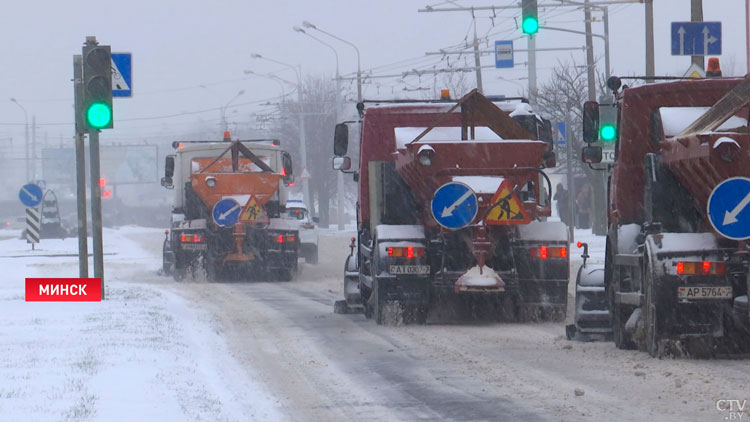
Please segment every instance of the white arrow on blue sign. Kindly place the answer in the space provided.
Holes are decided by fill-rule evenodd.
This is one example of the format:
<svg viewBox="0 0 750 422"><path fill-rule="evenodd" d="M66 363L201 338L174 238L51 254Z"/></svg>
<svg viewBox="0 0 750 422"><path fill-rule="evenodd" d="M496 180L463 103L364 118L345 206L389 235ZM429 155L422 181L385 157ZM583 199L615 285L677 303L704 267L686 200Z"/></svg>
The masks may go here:
<svg viewBox="0 0 750 422"><path fill-rule="evenodd" d="M132 53L111 53L112 71L112 93L113 97L132 97Z"/></svg>
<svg viewBox="0 0 750 422"><path fill-rule="evenodd" d="M214 206L212 212L213 218L217 225L224 227L235 225L238 221L242 208L236 200L229 198L218 201Z"/></svg>
<svg viewBox="0 0 750 422"><path fill-rule="evenodd" d="M742 177L736 177L725 180L715 187L708 199L707 210L710 222L716 231L723 236L735 240L744 240L750 238L750 179Z"/></svg>
<svg viewBox="0 0 750 422"><path fill-rule="evenodd" d="M26 184L20 189L19 194L19 199L25 206L30 207L34 207L39 204L42 200L43 193L41 188L35 184Z"/></svg>
<svg viewBox="0 0 750 422"><path fill-rule="evenodd" d="M671 27L671 55L721 55L721 22L672 22Z"/></svg>
<svg viewBox="0 0 750 422"><path fill-rule="evenodd" d="M443 185L436 190L431 205L431 209L434 219L442 226L449 229L458 229L466 226L472 222L476 216L478 209L478 204L476 195L470 187L462 183L456 182L450 182Z"/></svg>

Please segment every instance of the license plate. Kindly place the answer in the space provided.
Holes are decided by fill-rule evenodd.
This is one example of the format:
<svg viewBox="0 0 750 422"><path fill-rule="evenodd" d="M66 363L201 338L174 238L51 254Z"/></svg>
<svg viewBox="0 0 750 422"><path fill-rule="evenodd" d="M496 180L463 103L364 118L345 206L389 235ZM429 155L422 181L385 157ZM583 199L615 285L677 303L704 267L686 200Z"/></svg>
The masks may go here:
<svg viewBox="0 0 750 422"><path fill-rule="evenodd" d="M183 243L181 247L185 250L206 250L207 248L207 244L203 243L194 243L196 244L190 243Z"/></svg>
<svg viewBox="0 0 750 422"><path fill-rule="evenodd" d="M388 271L392 274L430 274L430 265L391 265Z"/></svg>
<svg viewBox="0 0 750 422"><path fill-rule="evenodd" d="M689 287L678 287L678 298L683 299L731 299L733 291L731 286L691 286Z"/></svg>

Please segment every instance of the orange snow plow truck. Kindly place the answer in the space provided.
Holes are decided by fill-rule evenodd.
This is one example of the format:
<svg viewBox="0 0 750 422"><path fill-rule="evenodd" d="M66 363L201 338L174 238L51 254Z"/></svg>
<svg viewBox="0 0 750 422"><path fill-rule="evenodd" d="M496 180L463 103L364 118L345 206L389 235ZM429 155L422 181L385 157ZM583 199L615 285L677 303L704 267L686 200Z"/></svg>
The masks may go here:
<svg viewBox="0 0 750 422"><path fill-rule="evenodd" d="M342 313L363 309L366 316L375 318L377 323L389 322L394 314L409 322L425 323L428 314L453 314L459 318L491 314L499 319L565 319L569 268L567 228L561 223L544 221L550 214L550 182L542 169L555 165L550 123L533 112L523 99L487 98L475 90L458 100L414 101L397 100L359 103L361 134L357 164L347 155L349 126L343 123L336 126L333 168L353 174L358 184L357 220L358 232L345 263L344 300L335 302L335 312Z"/></svg>
<svg viewBox="0 0 750 422"><path fill-rule="evenodd" d="M175 154L166 157L165 172L162 185L175 191L171 229L166 232L163 248L163 271L179 279L200 268L210 280L225 276L246 277L250 274L290 281L296 274L299 245L298 228L279 216L285 211L287 188L293 181L291 156L280 148L278 140L231 141L227 132L224 141L174 142Z"/></svg>

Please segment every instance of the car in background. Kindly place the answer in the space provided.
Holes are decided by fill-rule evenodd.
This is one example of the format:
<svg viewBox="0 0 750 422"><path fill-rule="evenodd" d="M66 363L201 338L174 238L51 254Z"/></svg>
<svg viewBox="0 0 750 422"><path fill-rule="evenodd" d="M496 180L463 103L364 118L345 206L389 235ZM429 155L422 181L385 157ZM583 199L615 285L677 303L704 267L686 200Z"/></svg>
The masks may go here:
<svg viewBox="0 0 750 422"><path fill-rule="evenodd" d="M288 200L286 204L286 209L285 218L298 221L299 225L300 249L300 256L304 257L306 263L314 264L318 264L318 240L319 236L317 223L317 219L311 216L304 202L297 200Z"/></svg>

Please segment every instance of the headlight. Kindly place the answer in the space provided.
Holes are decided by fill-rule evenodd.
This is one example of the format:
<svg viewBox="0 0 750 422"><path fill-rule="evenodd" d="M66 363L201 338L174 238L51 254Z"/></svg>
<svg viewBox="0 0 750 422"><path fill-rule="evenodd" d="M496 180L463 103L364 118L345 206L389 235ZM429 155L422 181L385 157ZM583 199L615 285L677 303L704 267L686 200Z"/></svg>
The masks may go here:
<svg viewBox="0 0 750 422"><path fill-rule="evenodd" d="M205 179L205 181L206 185L210 188L214 188L215 187L217 182L215 178L211 176L210 176Z"/></svg>
<svg viewBox="0 0 750 422"><path fill-rule="evenodd" d="M419 149L417 153L419 163L425 166L430 166L434 160L435 154L435 150L429 145L422 145Z"/></svg>

